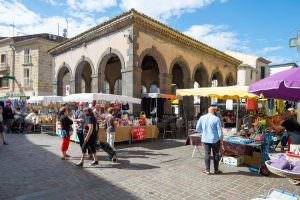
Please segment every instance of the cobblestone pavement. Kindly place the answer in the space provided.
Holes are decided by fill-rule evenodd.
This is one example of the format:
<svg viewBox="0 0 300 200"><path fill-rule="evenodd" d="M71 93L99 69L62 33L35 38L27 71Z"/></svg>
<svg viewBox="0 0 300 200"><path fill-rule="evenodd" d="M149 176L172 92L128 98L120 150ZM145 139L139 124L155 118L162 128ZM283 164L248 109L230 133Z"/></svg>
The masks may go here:
<svg viewBox="0 0 300 200"><path fill-rule="evenodd" d="M101 164L97 167L89 167L90 161L86 161L84 169L80 169L73 165L79 160L80 150L78 144L71 143L70 152L73 157L68 161L61 161L60 156L60 145L61 141L59 137L38 134L18 135L8 135L9 146L0 145L0 199L34 200L39 199L45 200L80 199L203 199L250 199L266 193L269 189L281 187L290 192L300 193L300 187L291 185L287 179L276 177L265 177L249 172L243 167L235 168L222 165L221 168L225 174L208 176L200 173L200 169L204 167L203 155L198 154L196 158L191 158L193 146L185 146L183 140L161 140L138 143L116 145L119 152L119 162L115 164L105 160L107 155L103 152L97 153Z"/></svg>

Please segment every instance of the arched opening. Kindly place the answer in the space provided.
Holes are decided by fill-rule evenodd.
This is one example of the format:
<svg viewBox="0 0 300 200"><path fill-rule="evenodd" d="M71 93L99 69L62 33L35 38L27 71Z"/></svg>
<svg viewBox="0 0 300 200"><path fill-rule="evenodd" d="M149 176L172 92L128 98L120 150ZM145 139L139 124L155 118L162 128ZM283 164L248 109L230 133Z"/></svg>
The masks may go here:
<svg viewBox="0 0 300 200"><path fill-rule="evenodd" d="M143 60L142 62L141 69L142 69L141 84L147 88L147 92L158 92L160 91L160 87L159 74L160 73L157 61L156 61L152 56L146 55Z"/></svg>
<svg viewBox="0 0 300 200"><path fill-rule="evenodd" d="M81 61L83 62L80 62L76 69L75 76L75 93L91 93L92 89L92 68L89 62L85 61Z"/></svg>
<svg viewBox="0 0 300 200"><path fill-rule="evenodd" d="M176 94L176 89L180 89L189 88L189 87L190 86L186 85L186 81L188 81L190 79L188 69L187 71L187 66L183 65L185 64L180 64L176 62L171 68L173 70L171 71L172 77L172 93L175 94Z"/></svg>
<svg viewBox="0 0 300 200"><path fill-rule="evenodd" d="M207 72L203 66L201 65L200 65L196 67L196 68L193 79L194 81L194 88L207 87L209 86L209 77ZM208 107L208 98L206 97L194 97L194 103L195 113L195 117L199 117L199 115L205 113Z"/></svg>
<svg viewBox="0 0 300 200"><path fill-rule="evenodd" d="M69 70L66 66L63 66L59 71L57 78L57 95L60 96L65 96L69 92L71 83L71 74Z"/></svg>
<svg viewBox="0 0 300 200"><path fill-rule="evenodd" d="M225 82L226 86L231 86L235 85L235 82L231 73L228 75L227 76Z"/></svg>
<svg viewBox="0 0 300 200"><path fill-rule="evenodd" d="M211 79L211 86L214 87L223 86L223 80L222 75L219 71L216 71L212 74Z"/></svg>
<svg viewBox="0 0 300 200"><path fill-rule="evenodd" d="M110 53L103 57L103 58L99 66L99 71L98 69L99 76L99 80L98 84L99 88L101 88L101 84L105 84L102 87L104 91L101 92L112 94L116 94L121 95L122 93L122 76L121 71L122 65L119 56L113 53ZM104 81L100 79L103 77ZM103 73L102 77L101 73Z"/></svg>

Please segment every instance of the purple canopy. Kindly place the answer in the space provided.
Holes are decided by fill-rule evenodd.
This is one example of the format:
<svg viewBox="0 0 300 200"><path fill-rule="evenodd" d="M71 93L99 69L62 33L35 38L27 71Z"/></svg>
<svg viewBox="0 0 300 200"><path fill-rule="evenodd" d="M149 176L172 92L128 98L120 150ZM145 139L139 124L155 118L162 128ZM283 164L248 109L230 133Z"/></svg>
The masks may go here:
<svg viewBox="0 0 300 200"><path fill-rule="evenodd" d="M270 98L286 100L299 102L300 100L300 68L291 68L293 69L286 70L275 74L271 76L254 83L249 86L249 92L254 93L259 96L262 95L266 98Z"/></svg>

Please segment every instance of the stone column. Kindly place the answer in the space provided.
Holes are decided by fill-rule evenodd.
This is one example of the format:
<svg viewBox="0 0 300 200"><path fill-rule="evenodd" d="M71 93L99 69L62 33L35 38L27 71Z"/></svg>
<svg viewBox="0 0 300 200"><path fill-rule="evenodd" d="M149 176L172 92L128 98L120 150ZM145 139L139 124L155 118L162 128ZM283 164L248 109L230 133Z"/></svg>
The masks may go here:
<svg viewBox="0 0 300 200"><path fill-rule="evenodd" d="M172 92L171 87L171 81L172 83L171 76L167 73L160 73L159 76L159 84L160 92L163 93L170 94Z"/></svg>
<svg viewBox="0 0 300 200"><path fill-rule="evenodd" d="M58 84L57 86L57 82L55 79L53 82L52 80L53 94L54 95L58 95L58 91L57 88Z"/></svg>
<svg viewBox="0 0 300 200"><path fill-rule="evenodd" d="M75 86L75 79L71 80L70 81L70 94L75 94L76 93ZM80 81L80 80L79 79L79 81Z"/></svg>
<svg viewBox="0 0 300 200"><path fill-rule="evenodd" d="M185 114L188 120L193 120L194 118L194 97L192 96L185 96L187 97L183 97L183 109L184 109L183 111ZM184 80L184 85L186 89L193 88L193 81L189 80Z"/></svg>
<svg viewBox="0 0 300 200"><path fill-rule="evenodd" d="M129 68L123 69L121 70L122 76L122 95L138 98L141 98L141 72L142 72L140 68L135 67L133 68ZM137 104L133 105L132 112L134 113L139 112L141 108L140 105L135 105Z"/></svg>
<svg viewBox="0 0 300 200"><path fill-rule="evenodd" d="M98 75L97 74L93 74L91 77L92 81L91 79L91 92L94 93L98 93Z"/></svg>
<svg viewBox="0 0 300 200"><path fill-rule="evenodd" d="M105 80L105 74L103 74L105 73L101 74L98 76L97 85L97 91L101 93L105 93L105 84L104 86Z"/></svg>

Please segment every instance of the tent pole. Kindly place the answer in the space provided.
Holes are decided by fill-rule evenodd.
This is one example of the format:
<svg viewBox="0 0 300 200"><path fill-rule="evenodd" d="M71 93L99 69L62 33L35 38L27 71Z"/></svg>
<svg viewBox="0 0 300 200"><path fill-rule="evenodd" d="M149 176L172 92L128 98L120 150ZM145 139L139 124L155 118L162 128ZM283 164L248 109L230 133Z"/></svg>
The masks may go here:
<svg viewBox="0 0 300 200"><path fill-rule="evenodd" d="M156 124L158 120L158 114L157 116L158 108L158 98L156 98Z"/></svg>
<svg viewBox="0 0 300 200"><path fill-rule="evenodd" d="M238 123L239 113L240 99L239 97L237 100L237 108L236 121L236 130L238 133Z"/></svg>

